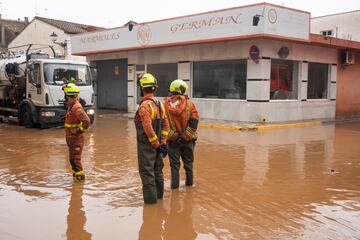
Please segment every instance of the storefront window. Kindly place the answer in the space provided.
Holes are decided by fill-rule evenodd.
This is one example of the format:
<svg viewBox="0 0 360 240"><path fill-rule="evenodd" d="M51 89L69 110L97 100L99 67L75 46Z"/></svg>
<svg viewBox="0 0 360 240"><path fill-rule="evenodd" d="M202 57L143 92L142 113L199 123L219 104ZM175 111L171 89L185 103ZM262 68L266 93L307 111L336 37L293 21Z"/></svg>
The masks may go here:
<svg viewBox="0 0 360 240"><path fill-rule="evenodd" d="M246 64L246 60L225 60L221 61L214 61L198 62L194 63L194 77L193 75L194 92L193 96L196 98L206 98L229 99L246 99L246 72L247 68Z"/></svg>
<svg viewBox="0 0 360 240"><path fill-rule="evenodd" d="M328 85L328 66L327 64L315 63L309 63L308 68L308 94L307 92L308 99L326 99L327 97Z"/></svg>
<svg viewBox="0 0 360 240"><path fill-rule="evenodd" d="M291 61L287 60L278 60L274 59L271 63L271 68L270 91L270 99L274 100L285 99L298 99L298 62Z"/></svg>
<svg viewBox="0 0 360 240"><path fill-rule="evenodd" d="M157 79L159 87L155 94L155 95L160 97L164 97L168 96L169 91L169 87L172 81L177 79L178 71L177 67L177 63L168 63L166 64L148 64L147 67L147 73L150 73Z"/></svg>

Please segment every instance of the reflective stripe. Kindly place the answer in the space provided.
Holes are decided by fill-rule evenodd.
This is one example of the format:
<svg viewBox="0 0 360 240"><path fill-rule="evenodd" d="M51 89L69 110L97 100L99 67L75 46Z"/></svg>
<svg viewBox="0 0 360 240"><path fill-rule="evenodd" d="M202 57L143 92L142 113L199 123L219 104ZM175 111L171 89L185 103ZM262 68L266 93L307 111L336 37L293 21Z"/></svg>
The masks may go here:
<svg viewBox="0 0 360 240"><path fill-rule="evenodd" d="M64 126L66 128L78 128L82 131L84 132L86 129L83 128L83 123L82 122L79 124L69 124L65 123Z"/></svg>
<svg viewBox="0 0 360 240"><path fill-rule="evenodd" d="M155 111L154 110L151 102L148 102L149 107L150 105L151 111L151 119L153 120L155 117Z"/></svg>
<svg viewBox="0 0 360 240"><path fill-rule="evenodd" d="M84 175L84 171L82 170L74 173L76 177L77 176L80 175Z"/></svg>
<svg viewBox="0 0 360 240"><path fill-rule="evenodd" d="M69 124L65 123L64 126L66 128L75 128L79 127L80 124Z"/></svg>
<svg viewBox="0 0 360 240"><path fill-rule="evenodd" d="M83 123L82 121L79 125L79 129L84 132L85 130L83 127Z"/></svg>
<svg viewBox="0 0 360 240"><path fill-rule="evenodd" d="M164 130L162 130L161 133L162 135L167 136L168 136L169 132Z"/></svg>
<svg viewBox="0 0 360 240"><path fill-rule="evenodd" d="M162 116L161 117L162 119L165 118L165 114L166 114L164 106L160 101L160 105L162 112Z"/></svg>
<svg viewBox="0 0 360 240"><path fill-rule="evenodd" d="M195 132L192 128L188 127L186 129L186 134L192 138L196 138L197 136L196 130Z"/></svg>
<svg viewBox="0 0 360 240"><path fill-rule="evenodd" d="M168 138L172 138L171 137L175 132L174 133L173 129L170 129L169 133L168 131Z"/></svg>
<svg viewBox="0 0 360 240"><path fill-rule="evenodd" d="M189 121L190 117L190 104L188 100L186 100L186 117L187 123Z"/></svg>
<svg viewBox="0 0 360 240"><path fill-rule="evenodd" d="M149 143L151 143L157 140L157 136L155 135L154 137L150 138L147 139L151 142Z"/></svg>

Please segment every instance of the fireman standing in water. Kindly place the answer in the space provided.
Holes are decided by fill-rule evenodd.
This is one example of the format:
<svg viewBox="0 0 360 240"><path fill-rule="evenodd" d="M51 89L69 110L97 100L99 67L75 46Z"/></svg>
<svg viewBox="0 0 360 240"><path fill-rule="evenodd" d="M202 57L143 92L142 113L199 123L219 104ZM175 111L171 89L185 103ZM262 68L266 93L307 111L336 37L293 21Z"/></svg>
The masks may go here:
<svg viewBox="0 0 360 240"><path fill-rule="evenodd" d="M171 169L171 188L174 189L178 188L180 179L179 175L180 161L180 156L183 162L186 175L186 179L185 182L186 186L193 186L193 166L195 142L197 138L197 131L199 116L194 104L185 93L188 87L186 83L181 79L177 79L172 82L170 86L170 96L164 99L165 110L170 124L170 131L168 137L168 151Z"/></svg>
<svg viewBox="0 0 360 240"><path fill-rule="evenodd" d="M77 180L84 180L85 176L81 162L81 156L83 148L84 142L84 132L89 128L90 124L90 120L79 101L78 95L79 93L79 88L73 83L69 83L63 86L63 90L65 94L66 102L66 113L65 122L66 140L69 150L69 158L70 162L73 172L73 177Z"/></svg>
<svg viewBox="0 0 360 240"><path fill-rule="evenodd" d="M158 87L157 80L150 74L144 74L140 79L138 83L140 85L142 98L134 119L137 132L137 148L139 171L142 182L142 186L144 202L148 204L156 203L158 199L162 199L164 190L163 163L163 159L167 154L167 149L166 140L169 129L169 124L162 104L154 95L154 93Z"/></svg>

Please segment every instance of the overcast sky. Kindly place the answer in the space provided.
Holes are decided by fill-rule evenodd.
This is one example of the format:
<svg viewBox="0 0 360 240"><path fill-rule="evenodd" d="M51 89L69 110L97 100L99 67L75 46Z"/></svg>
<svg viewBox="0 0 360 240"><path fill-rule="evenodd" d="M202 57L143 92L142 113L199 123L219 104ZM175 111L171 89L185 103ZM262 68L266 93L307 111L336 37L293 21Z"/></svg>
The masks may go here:
<svg viewBox="0 0 360 240"><path fill-rule="evenodd" d="M80 23L103 27L116 27L121 26L130 20L138 22L143 22L179 16L226 8L262 2L257 0L0 0L0 11L2 18L11 19L24 19L25 15L31 20L35 15L39 16ZM311 12L312 17L336 13L356 10L360 10L360 0L276 0L267 0L267 2L307 11Z"/></svg>

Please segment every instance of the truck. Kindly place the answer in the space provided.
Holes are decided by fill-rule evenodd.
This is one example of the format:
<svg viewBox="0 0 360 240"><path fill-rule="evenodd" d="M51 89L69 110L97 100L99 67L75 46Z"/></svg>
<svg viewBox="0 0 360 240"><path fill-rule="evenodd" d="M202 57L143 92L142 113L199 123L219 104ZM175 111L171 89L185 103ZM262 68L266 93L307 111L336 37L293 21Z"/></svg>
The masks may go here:
<svg viewBox="0 0 360 240"><path fill-rule="evenodd" d="M8 117L17 118L19 124L27 128L38 126L45 128L53 126L58 126L64 123L66 111L64 91L62 89L63 85L73 81L79 87L80 91L79 97L85 110L93 123L94 118L93 99L94 99L93 84L96 74L96 70L92 70L86 62L80 62L56 57L54 49L50 46L54 56L50 58L50 55L40 51L32 51L33 44L30 44L25 52L19 53L10 52L0 54L0 117Z"/></svg>

